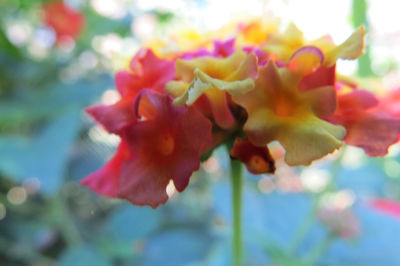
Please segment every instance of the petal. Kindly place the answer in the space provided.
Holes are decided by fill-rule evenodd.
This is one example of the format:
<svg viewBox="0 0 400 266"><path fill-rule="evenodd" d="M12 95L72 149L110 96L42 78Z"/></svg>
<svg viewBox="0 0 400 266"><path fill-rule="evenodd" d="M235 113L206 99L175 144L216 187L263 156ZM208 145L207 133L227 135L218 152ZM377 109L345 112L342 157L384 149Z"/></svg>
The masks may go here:
<svg viewBox="0 0 400 266"><path fill-rule="evenodd" d="M400 88L396 88L388 93L385 97L380 99L380 104L381 108L385 110L396 117L400 117Z"/></svg>
<svg viewBox="0 0 400 266"><path fill-rule="evenodd" d="M147 162L143 157L139 156L137 160L124 163L122 166L119 180L118 197L129 200L132 204L141 206L148 205L155 208L164 203L168 200L168 196L166 192L166 188L169 182L170 178L164 174L154 170L152 167L154 164Z"/></svg>
<svg viewBox="0 0 400 266"><path fill-rule="evenodd" d="M110 133L119 133L122 129L130 124L135 123L137 119L134 113L133 106L133 102L128 99L123 99L112 105L97 105L86 108L85 111L89 114Z"/></svg>
<svg viewBox="0 0 400 266"><path fill-rule="evenodd" d="M314 69L318 67L323 64L324 60L324 56L322 51L318 48L313 46L303 46L303 47L294 52L290 58L289 62L287 67L293 71L297 73L308 74L314 71Z"/></svg>
<svg viewBox="0 0 400 266"><path fill-rule="evenodd" d="M338 95L338 107L333 116L326 118L328 120L346 127L347 133L345 140L347 144L356 146L364 149L367 154L371 156L382 156L387 154L389 146L397 142L398 136L400 132L400 119L387 112L385 107L379 104L378 99L370 92L363 90L356 89L350 93Z"/></svg>
<svg viewBox="0 0 400 266"><path fill-rule="evenodd" d="M85 179L81 180L81 184L87 186L92 190L99 194L110 197L117 197L118 192L120 175L121 167L124 162L132 160L134 156L132 152L129 149L126 143L122 140L118 147L117 152L109 162L99 170L91 174L87 177Z"/></svg>
<svg viewBox="0 0 400 266"><path fill-rule="evenodd" d="M277 100L276 94L283 93L288 89L283 86L277 67L274 62L270 60L266 65L260 68L258 76L255 83L255 89L251 90L243 95L231 95L234 102L244 107L248 113L249 113L260 108L269 107Z"/></svg>
<svg viewBox="0 0 400 266"><path fill-rule="evenodd" d="M185 94L186 91L188 90L189 84L185 82L181 81L171 81L167 83L165 88L166 92L174 98L177 98ZM180 101L177 101L177 105L183 105L186 100L186 99L180 104Z"/></svg>
<svg viewBox="0 0 400 266"><path fill-rule="evenodd" d="M230 75L237 70L238 66L246 59L247 55L244 51L237 51L229 57L225 58L204 57L198 58L191 60L187 60L177 59L175 67L176 67L176 76L180 79L187 82L191 82L194 78L194 70L197 68L201 70L205 73L214 78L224 80Z"/></svg>
<svg viewBox="0 0 400 266"><path fill-rule="evenodd" d="M185 106L175 106L169 96L146 89L141 95L140 101L147 101L146 106L152 106L156 113L149 119L141 120L126 129L125 136L130 148L136 151L138 159L124 164L121 171L119 196L128 200L137 205L149 205L154 208L167 201L166 187L172 178L178 191L182 191L188 184L191 174L200 167L200 155L210 147L212 141L211 132L212 127L210 122L194 108Z"/></svg>
<svg viewBox="0 0 400 266"><path fill-rule="evenodd" d="M115 84L117 89L121 96L126 96L131 95L132 99L141 88L140 84L140 77L134 75L130 72L126 71L120 71L116 74L115 79Z"/></svg>
<svg viewBox="0 0 400 266"><path fill-rule="evenodd" d="M355 59L359 57L364 54L365 50L365 27L362 25L354 31L352 35L341 44L330 50L326 52L326 59L324 65L328 67L334 65L338 58L347 59Z"/></svg>
<svg viewBox="0 0 400 266"><path fill-rule="evenodd" d="M232 129L236 124L235 118L234 117L229 107L228 102L227 96L225 92L217 90L211 90L206 93L206 95L209 101L212 114L216 124L223 129L228 130Z"/></svg>
<svg viewBox="0 0 400 266"><path fill-rule="evenodd" d="M345 128L340 126L336 126L315 117L311 117L297 125L280 132L278 139L286 151L285 160L290 166L299 165L309 165L314 160L319 159L328 154L340 148L343 144L341 140L345 136L346 132Z"/></svg>
<svg viewBox="0 0 400 266"><path fill-rule="evenodd" d="M238 35L238 40L239 44L252 45L259 45L265 42L269 39L270 35L277 32L280 23L279 19L273 18L275 17L266 16L260 19L256 19L247 23L243 23L239 24L238 29L239 30Z"/></svg>
<svg viewBox="0 0 400 266"><path fill-rule="evenodd" d="M304 76L301 80L299 86L299 90L304 91L312 90L320 87L329 86L333 86L335 83L335 76L336 72L335 71L335 66L337 65L334 65L330 67L325 67L323 66L319 67L314 71Z"/></svg>
<svg viewBox="0 0 400 266"><path fill-rule="evenodd" d="M200 57L208 56L212 56L213 54L211 52L204 48L198 48L200 49L193 51L189 51L184 53L179 57L186 60L188 60Z"/></svg>
<svg viewBox="0 0 400 266"><path fill-rule="evenodd" d="M279 117L267 109L262 109L249 116L248 120L244 126L245 131L251 141L258 146L261 146L272 141L277 140L282 144L286 151L285 161L290 165L308 165L314 160L318 159L339 148L342 144L341 139L345 136L346 131L343 127L333 125L312 115L308 115L293 117Z"/></svg>
<svg viewBox="0 0 400 266"><path fill-rule="evenodd" d="M235 50L234 46L235 42L235 38L231 38L225 41L214 40L214 49L213 54L216 56L223 57L227 57L233 54Z"/></svg>
<svg viewBox="0 0 400 266"><path fill-rule="evenodd" d="M324 86L326 87L321 87L314 89L310 91L304 92L304 96L305 100L304 101L308 100L313 113L319 117L324 117L332 115L335 112L337 105L336 89L332 86Z"/></svg>
<svg viewBox="0 0 400 266"><path fill-rule="evenodd" d="M224 81L212 78L197 68L195 71L195 78L191 85L188 89L188 95L187 104L193 104L202 94L208 90L215 89L228 92L232 95L238 95L246 93L254 89L254 83L253 79L249 78L242 80L236 80L229 82Z"/></svg>
<svg viewBox="0 0 400 266"><path fill-rule="evenodd" d="M132 60L130 64L130 71L121 71L116 74L116 86L121 95L125 97L135 98L136 94L142 89L146 88L162 92L166 83L174 78L175 72L174 61L164 60L157 57L152 50L145 48L139 51Z"/></svg>
<svg viewBox="0 0 400 266"><path fill-rule="evenodd" d="M359 119L353 122L351 121L345 123L348 133L345 138L345 142L350 145L356 146L362 148L370 156L383 156L387 154L389 147L397 142L400 131L400 118L395 118L386 113L377 111L375 112L368 112L360 115Z"/></svg>
<svg viewBox="0 0 400 266"><path fill-rule="evenodd" d="M268 147L265 146L261 147L256 146L246 139L242 139L236 138L233 147L230 152L230 156L238 159L242 161L246 166L249 172L256 174L270 173L274 173L275 169L274 161L271 156Z"/></svg>
<svg viewBox="0 0 400 266"><path fill-rule="evenodd" d="M350 112L354 113L354 110L363 110L371 108L377 106L379 102L377 98L376 98L374 94L366 90L357 89L349 93L344 94L340 94L338 98L338 104L339 112Z"/></svg>
<svg viewBox="0 0 400 266"><path fill-rule="evenodd" d="M172 179L176 188L179 192L181 192L186 188L189 183L190 178L193 172L199 169L200 165L200 162L199 157L196 153L192 152L188 152L186 153L182 152L180 155L180 158L177 158L177 161L179 161L179 165L175 167L171 170L171 173Z"/></svg>
<svg viewBox="0 0 400 266"><path fill-rule="evenodd" d="M247 92L254 88L254 81L248 76L255 76L257 72L257 62L254 55L247 55L241 51L226 59L203 58L187 61L177 61L176 70L177 68L177 75L185 79L191 78L190 83L184 93L181 92L185 86L181 83L174 81L168 83L166 87L169 92L177 95L181 94L174 100L174 104L179 106L184 104L191 105L195 103L204 94L209 101L214 120L219 127L227 130L233 128L236 123L229 107L226 91L233 95L242 94ZM211 71L213 75L220 75L222 72L217 73L215 67L222 67L218 71L224 70L224 64L233 60L240 58L244 60L236 62L237 67L230 72L223 75L222 79L214 77L206 71ZM194 68L197 64L198 68Z"/></svg>
<svg viewBox="0 0 400 266"><path fill-rule="evenodd" d="M304 38L303 33L299 30L295 24L290 23L283 34L272 34L269 40L266 44L262 49L269 54L275 54L280 61L287 62L294 51L295 51L303 46L305 41Z"/></svg>

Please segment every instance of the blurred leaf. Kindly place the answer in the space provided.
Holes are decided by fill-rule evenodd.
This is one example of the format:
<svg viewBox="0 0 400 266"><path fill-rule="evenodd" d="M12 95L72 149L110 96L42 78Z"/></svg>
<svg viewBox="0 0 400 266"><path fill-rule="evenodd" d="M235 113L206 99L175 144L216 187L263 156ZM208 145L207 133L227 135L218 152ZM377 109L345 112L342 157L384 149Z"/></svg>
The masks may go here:
<svg viewBox="0 0 400 266"><path fill-rule="evenodd" d="M17 124L31 122L35 120L57 116L60 113L72 108L78 110L82 109L92 103L95 98L99 98L103 91L113 86L113 79L108 75L102 75L100 76L92 77L92 79L79 80L73 84L57 84L53 83L46 85L49 87L42 92L32 93L29 98L23 101L19 100L0 102L0 123L12 123Z"/></svg>
<svg viewBox="0 0 400 266"><path fill-rule="evenodd" d="M56 193L61 184L65 165L68 159L68 154L74 142L80 127L80 112L75 110L69 110L46 126L38 135L33 138L0 137L0 171L18 181L22 181L27 178L32 177L38 177L41 183L41 190L45 193Z"/></svg>
<svg viewBox="0 0 400 266"><path fill-rule="evenodd" d="M162 233L149 239L146 245L142 261L140 265L145 266L151 266L158 265L169 266L192 265L201 265L212 243L207 235L183 229L177 229L171 230Z"/></svg>
<svg viewBox="0 0 400 266"><path fill-rule="evenodd" d="M147 237L153 232L160 226L162 217L161 216L160 209L154 210L149 207L139 207L126 204L124 207L115 209L110 218L107 225L107 229L111 237L117 241L128 242L133 243L135 240Z"/></svg>
<svg viewBox="0 0 400 266"><path fill-rule="evenodd" d="M56 265L61 266L87 266L91 265L100 266L110 266L112 265L111 261L95 248L89 245L82 245L84 246L79 246L68 249L62 254L59 263Z"/></svg>

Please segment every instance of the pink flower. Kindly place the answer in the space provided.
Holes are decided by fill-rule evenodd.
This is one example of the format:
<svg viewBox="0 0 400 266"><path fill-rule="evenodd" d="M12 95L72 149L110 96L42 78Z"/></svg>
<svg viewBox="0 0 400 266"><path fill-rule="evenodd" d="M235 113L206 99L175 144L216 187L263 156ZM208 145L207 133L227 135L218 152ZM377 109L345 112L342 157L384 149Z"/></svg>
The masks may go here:
<svg viewBox="0 0 400 266"><path fill-rule="evenodd" d="M400 119L392 115L379 105L379 101L372 93L365 90L356 89L350 92L338 95L338 105L334 115L328 118L328 120L345 127L347 131L344 141L348 144L362 148L369 156L382 156L387 154L389 146L397 142L397 138L400 131Z"/></svg>
<svg viewBox="0 0 400 266"><path fill-rule="evenodd" d="M373 199L369 204L372 208L382 213L389 215L398 219L400 219L400 202L398 201L387 199Z"/></svg>

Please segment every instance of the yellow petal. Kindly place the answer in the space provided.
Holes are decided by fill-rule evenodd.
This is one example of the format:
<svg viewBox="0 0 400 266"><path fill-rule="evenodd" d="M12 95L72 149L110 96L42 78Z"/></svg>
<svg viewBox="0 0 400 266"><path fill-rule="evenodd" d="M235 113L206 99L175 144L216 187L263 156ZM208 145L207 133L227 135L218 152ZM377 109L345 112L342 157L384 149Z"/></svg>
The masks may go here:
<svg viewBox="0 0 400 266"><path fill-rule="evenodd" d="M313 161L331 153L342 146L342 140L347 132L344 127L331 124L314 116L309 116L308 118L279 132L278 140L286 150L285 160L290 166L299 165L308 165Z"/></svg>
<svg viewBox="0 0 400 266"><path fill-rule="evenodd" d="M211 77L224 80L234 72L237 70L240 65L245 59L247 55L244 51L236 51L234 54L226 58L218 58L207 56L194 59L190 60L177 59L175 64L176 72L176 76L180 79L187 82L191 82L194 78L194 70L197 68L208 74Z"/></svg>
<svg viewBox="0 0 400 266"><path fill-rule="evenodd" d="M326 52L324 65L329 66L333 65L337 60L338 58L347 59L355 59L359 57L364 54L365 50L364 51L365 45L365 27L362 25L354 31L354 33L347 39L343 43L329 51Z"/></svg>
<svg viewBox="0 0 400 266"><path fill-rule="evenodd" d="M342 140L346 133L346 129L341 126L333 125L310 114L293 117L279 117L269 110L264 108L256 111L250 115L244 127L244 129L249 139L256 145L260 146L275 140L279 141L286 151L285 160L290 166L299 165L308 165L314 160L318 159L330 153L339 148L342 144Z"/></svg>
<svg viewBox="0 0 400 266"><path fill-rule="evenodd" d="M180 105L184 103L191 105L202 95L206 92L211 90L215 90L226 91L233 95L238 95L243 94L248 92L254 88L254 81L250 78L243 80L238 80L229 82L216 79L212 78L199 69L195 69L194 73L195 77L193 81L189 86L187 90L183 93L176 100L175 98L175 103ZM176 91L177 89L177 81L170 85L172 85ZM210 94L208 98L212 98L212 94ZM171 90L171 88L168 89Z"/></svg>
<svg viewBox="0 0 400 266"><path fill-rule="evenodd" d="M295 51L303 46L305 42L303 34L297 27L294 23L290 23L283 34L272 34L269 40L266 45L262 47L262 50L270 54L276 55L279 60L284 62L288 61L290 57Z"/></svg>
<svg viewBox="0 0 400 266"><path fill-rule="evenodd" d="M186 83L181 81L171 81L167 83L165 88L166 92L174 98L180 97L181 96L185 93L188 88L189 84Z"/></svg>

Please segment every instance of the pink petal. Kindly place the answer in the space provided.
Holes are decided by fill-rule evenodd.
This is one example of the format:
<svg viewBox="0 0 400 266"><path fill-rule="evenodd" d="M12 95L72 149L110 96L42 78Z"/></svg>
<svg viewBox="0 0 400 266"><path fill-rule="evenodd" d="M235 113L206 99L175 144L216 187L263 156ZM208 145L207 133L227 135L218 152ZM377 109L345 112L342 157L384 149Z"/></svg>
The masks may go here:
<svg viewBox="0 0 400 266"><path fill-rule="evenodd" d="M381 107L377 98L370 92L357 89L349 93L338 96L338 107L334 115L326 120L332 121L333 123L342 125L347 129L347 134L345 138L345 142L350 145L356 146L364 149L367 154L371 156L382 156L387 154L389 146L397 142L398 137L400 130L400 119L392 115Z"/></svg>
<svg viewBox="0 0 400 266"><path fill-rule="evenodd" d="M223 41L215 40L214 43L214 49L213 53L215 56L222 57L227 57L231 55L235 52L234 43L235 45L235 38L230 38L229 40Z"/></svg>
<svg viewBox="0 0 400 266"><path fill-rule="evenodd" d="M378 111L368 112L364 114L360 114L360 118L356 121L345 126L348 132L344 140L348 144L362 148L370 156L382 156L386 155L390 146L397 142L400 131L400 119L392 117L386 113Z"/></svg>

